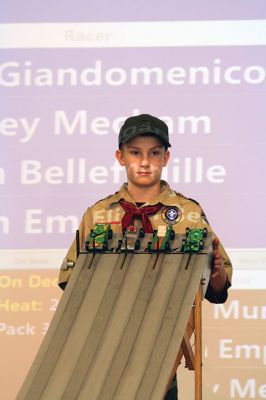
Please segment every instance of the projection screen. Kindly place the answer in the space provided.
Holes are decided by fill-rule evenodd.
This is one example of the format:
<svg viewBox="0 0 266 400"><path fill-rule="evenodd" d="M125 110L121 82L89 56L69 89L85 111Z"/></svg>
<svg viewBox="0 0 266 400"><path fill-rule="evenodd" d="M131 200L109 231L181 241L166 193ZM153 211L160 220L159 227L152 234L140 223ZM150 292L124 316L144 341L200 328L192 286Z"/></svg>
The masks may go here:
<svg viewBox="0 0 266 400"><path fill-rule="evenodd" d="M0 127L0 237L1 297L0 301L1 397L7 399L14 398L36 354L62 293L57 286L58 270L83 213L89 205L118 190L125 180L125 174L114 158L119 128L126 117L148 112L163 119L170 127L171 157L163 176L175 190L198 201L202 206L210 223L231 257L234 268L233 285L227 302L223 305L213 305L204 301L203 311L204 335L203 389L205 399L266 399L266 327L266 250L264 230L266 221L265 204L266 197L265 174L266 27L265 4L261 2L224 2L219 10L207 2L199 4L168 2L156 3L149 1L138 6L128 2L107 4L77 1L73 3L67 2L62 8L49 2L45 5L27 4L5 5L0 21L1 64L0 69L1 112ZM193 374L184 369L184 361L178 370L180 399L193 398Z"/></svg>

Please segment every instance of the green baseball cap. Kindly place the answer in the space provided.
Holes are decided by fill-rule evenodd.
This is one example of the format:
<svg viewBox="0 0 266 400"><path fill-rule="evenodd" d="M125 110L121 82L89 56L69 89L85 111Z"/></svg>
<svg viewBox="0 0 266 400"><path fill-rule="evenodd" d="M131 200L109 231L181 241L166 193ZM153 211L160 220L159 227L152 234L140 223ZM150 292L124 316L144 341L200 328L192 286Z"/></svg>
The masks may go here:
<svg viewBox="0 0 266 400"><path fill-rule="evenodd" d="M171 147L169 140L168 127L165 122L156 117L152 116L148 114L141 114L141 115L130 117L126 119L120 130L118 141L119 143L119 148L121 148L121 145L128 142L137 136L150 134L158 137L166 148Z"/></svg>

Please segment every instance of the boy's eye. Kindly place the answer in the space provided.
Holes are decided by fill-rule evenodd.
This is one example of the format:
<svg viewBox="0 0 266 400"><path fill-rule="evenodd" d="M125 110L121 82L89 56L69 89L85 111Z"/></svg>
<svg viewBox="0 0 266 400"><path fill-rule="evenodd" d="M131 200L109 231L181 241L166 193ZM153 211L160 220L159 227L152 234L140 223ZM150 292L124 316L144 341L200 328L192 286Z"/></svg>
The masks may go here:
<svg viewBox="0 0 266 400"><path fill-rule="evenodd" d="M157 151L153 151L152 154L152 155L156 156L160 154L160 152L156 150Z"/></svg>
<svg viewBox="0 0 266 400"><path fill-rule="evenodd" d="M133 155L137 155L140 153L138 151L134 150L133 150L129 153Z"/></svg>

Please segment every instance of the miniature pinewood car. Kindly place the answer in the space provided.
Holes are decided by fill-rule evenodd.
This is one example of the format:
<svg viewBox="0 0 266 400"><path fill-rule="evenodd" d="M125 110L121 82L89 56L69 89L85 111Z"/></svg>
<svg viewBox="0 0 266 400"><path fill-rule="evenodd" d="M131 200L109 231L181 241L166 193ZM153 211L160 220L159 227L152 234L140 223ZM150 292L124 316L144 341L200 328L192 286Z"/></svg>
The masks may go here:
<svg viewBox="0 0 266 400"><path fill-rule="evenodd" d="M91 231L89 238L86 242L86 250L93 249L100 249L104 250L104 251L108 249L108 239L112 239L113 235L113 232L111 228L110 224L104 224L96 223Z"/></svg>
<svg viewBox="0 0 266 400"><path fill-rule="evenodd" d="M162 250L169 251L171 248L170 241L171 241L175 239L175 232L172 225L167 225L169 226L159 226L158 230L155 230L153 235L153 239L152 241L148 243L148 250L152 251L153 250L159 250L164 251Z"/></svg>
<svg viewBox="0 0 266 400"><path fill-rule="evenodd" d="M142 238L146 235L143 228L138 229L137 227L130 225L123 233L124 239L118 241L118 250L125 250L129 251L138 250L140 249L140 238Z"/></svg>
<svg viewBox="0 0 266 400"><path fill-rule="evenodd" d="M183 240L182 244L182 248L181 250L186 253L196 253L204 249L204 239L207 235L207 230L206 228L202 229L191 229L187 228L186 230L186 234L187 238Z"/></svg>

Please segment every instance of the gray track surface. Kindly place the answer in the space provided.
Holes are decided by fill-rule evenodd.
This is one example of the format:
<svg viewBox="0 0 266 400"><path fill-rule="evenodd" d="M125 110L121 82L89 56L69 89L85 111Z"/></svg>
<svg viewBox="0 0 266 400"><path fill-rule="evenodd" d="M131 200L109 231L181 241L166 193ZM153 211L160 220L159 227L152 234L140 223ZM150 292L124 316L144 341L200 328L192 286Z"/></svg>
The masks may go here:
<svg viewBox="0 0 266 400"><path fill-rule="evenodd" d="M80 254L77 262L50 326L28 375L17 397L18 400L49 400L53 399L106 400L163 400L174 367L176 358L186 327L189 316L202 276L205 276L205 287L208 282L210 271L211 237L205 239L205 247L202 253L192 255L176 253L169 254L113 253ZM180 246L180 238L176 238L173 247Z"/></svg>

